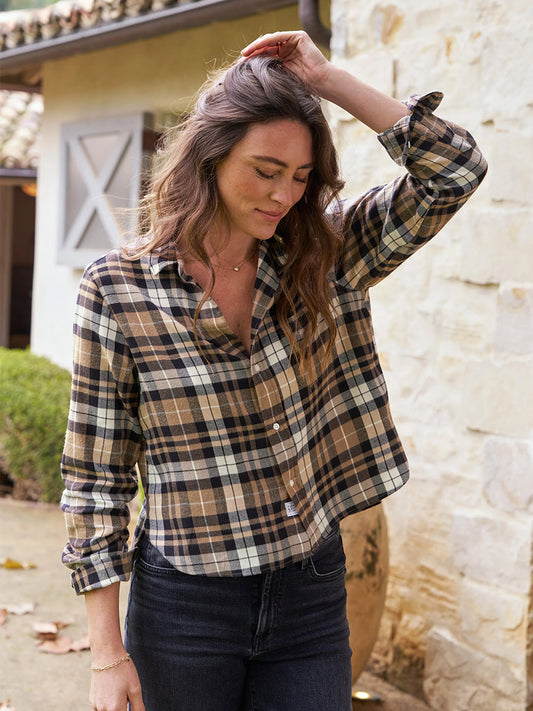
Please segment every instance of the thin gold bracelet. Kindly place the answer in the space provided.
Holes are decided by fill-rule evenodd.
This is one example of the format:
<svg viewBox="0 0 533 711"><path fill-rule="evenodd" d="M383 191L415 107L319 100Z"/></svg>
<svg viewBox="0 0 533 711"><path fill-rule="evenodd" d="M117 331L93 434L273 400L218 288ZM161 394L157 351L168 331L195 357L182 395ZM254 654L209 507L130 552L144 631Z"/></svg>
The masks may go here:
<svg viewBox="0 0 533 711"><path fill-rule="evenodd" d="M123 662L130 661L131 658L130 654L126 654L125 656L110 664L101 667L97 667L91 664L90 668L92 671L99 672L107 670L115 667L123 663Z"/></svg>

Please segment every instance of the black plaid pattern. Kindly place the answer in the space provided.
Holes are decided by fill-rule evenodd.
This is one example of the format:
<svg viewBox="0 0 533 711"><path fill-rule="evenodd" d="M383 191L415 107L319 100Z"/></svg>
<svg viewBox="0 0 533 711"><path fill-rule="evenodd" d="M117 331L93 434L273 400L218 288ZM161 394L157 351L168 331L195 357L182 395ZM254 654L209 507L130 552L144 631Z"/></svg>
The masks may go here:
<svg viewBox="0 0 533 711"><path fill-rule="evenodd" d="M80 288L74 330L74 368L71 410L63 460L65 491L62 504L70 537L62 559L73 571L73 585L78 593L128 578L132 554L127 547L128 503L136 492L136 464L140 469L146 496L136 535L144 528L151 542L177 567L187 573L224 576L256 574L307 557L343 517L374 505L403 485L408 477L408 464L389 411L386 387L374 345L368 289L393 270L444 226L484 178L486 163L468 132L431 114L442 98L437 93L409 99L410 114L378 138L396 162L407 167L406 175L345 204L342 215L331 215L345 224L345 250L336 272L331 274L338 333L331 361L321 365L319 358L327 327L321 323L316 338L316 378L310 383L303 382L274 316L275 299L284 265L283 243L275 239L261 244L252 325L252 352L248 357L211 299L204 304L199 321L200 354L193 332L194 312L203 292L182 270L179 262L152 255L130 263L114 251L94 263L85 271Z"/></svg>

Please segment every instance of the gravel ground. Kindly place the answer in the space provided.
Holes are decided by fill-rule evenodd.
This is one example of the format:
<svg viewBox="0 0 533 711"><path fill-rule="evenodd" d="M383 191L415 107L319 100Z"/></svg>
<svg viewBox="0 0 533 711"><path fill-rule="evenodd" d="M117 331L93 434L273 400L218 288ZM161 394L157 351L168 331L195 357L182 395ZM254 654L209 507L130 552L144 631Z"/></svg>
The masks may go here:
<svg viewBox="0 0 533 711"><path fill-rule="evenodd" d="M34 612L23 615L9 614L2 625L0 616L0 709L10 708L14 711L91 711L88 699L90 653L86 651L58 655L39 652L32 627L39 622L64 622L70 624L60 632L60 636L78 640L86 634L85 609L83 599L76 596L70 587L69 572L61 565L60 554L65 542L65 533L62 515L56 506L20 502L0 497L0 564L7 558L36 567L25 569L8 569L0 566L0 610L7 606L28 604L35 605ZM354 702L354 711L431 711L426 705L365 672L358 681L357 688L377 693L382 702ZM122 602L122 615L126 604L127 590L123 585Z"/></svg>

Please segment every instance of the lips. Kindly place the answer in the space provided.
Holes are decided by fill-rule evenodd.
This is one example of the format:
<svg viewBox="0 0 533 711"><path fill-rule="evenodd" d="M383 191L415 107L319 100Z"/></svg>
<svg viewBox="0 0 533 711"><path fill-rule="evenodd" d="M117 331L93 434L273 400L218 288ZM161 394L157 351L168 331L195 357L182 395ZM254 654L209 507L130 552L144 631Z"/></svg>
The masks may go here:
<svg viewBox="0 0 533 711"><path fill-rule="evenodd" d="M271 212L258 209L257 208L257 212L266 220L270 222L278 222L283 217L284 213L282 212Z"/></svg>

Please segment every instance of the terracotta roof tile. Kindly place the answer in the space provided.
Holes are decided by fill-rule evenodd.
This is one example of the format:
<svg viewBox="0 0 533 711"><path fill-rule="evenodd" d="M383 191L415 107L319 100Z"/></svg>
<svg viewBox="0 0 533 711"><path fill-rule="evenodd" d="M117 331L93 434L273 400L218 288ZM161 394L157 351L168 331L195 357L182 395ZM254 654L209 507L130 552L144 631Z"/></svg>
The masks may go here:
<svg viewBox="0 0 533 711"><path fill-rule="evenodd" d="M0 95L0 168L8 168L37 169L39 155L37 142L43 110L43 100L41 95L27 92L1 90Z"/></svg>
<svg viewBox="0 0 533 711"><path fill-rule="evenodd" d="M182 5L193 5L199 0L61 0L54 4L41 8L12 11L0 13L0 51L34 43L42 39L52 39L58 36L72 33L79 29L85 29L160 10L166 7Z"/></svg>

